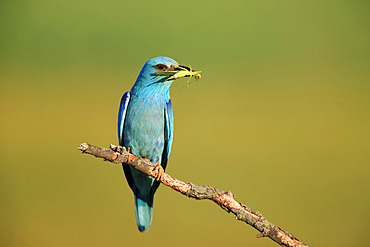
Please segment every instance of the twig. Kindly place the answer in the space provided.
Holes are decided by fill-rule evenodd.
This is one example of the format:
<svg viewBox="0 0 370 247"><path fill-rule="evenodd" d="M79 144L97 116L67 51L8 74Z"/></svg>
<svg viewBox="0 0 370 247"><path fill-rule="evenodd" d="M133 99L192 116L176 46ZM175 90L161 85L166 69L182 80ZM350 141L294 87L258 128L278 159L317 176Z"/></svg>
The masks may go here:
<svg viewBox="0 0 370 247"><path fill-rule="evenodd" d="M256 229L261 233L256 236L259 237L268 237L283 246L295 247L302 246L309 246L301 242L291 234L267 221L260 213L251 209L243 204L236 201L234 196L230 190L226 191L227 192L205 185L198 185L191 183L185 183L165 173L160 178L161 183L189 197L200 200L204 199L208 199L213 201L226 211L234 214L237 220L243 221ZM139 158L129 153L125 147L110 145L111 150L91 145L87 143L83 143L77 148L83 152L116 164L127 164L132 166L138 170L154 178L157 178L158 172L152 164L149 159Z"/></svg>

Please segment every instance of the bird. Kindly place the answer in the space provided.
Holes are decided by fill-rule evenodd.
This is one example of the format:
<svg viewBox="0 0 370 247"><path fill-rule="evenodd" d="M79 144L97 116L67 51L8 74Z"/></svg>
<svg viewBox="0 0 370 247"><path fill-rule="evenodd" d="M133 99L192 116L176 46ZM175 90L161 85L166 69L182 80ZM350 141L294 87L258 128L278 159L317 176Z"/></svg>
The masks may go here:
<svg viewBox="0 0 370 247"><path fill-rule="evenodd" d="M120 146L124 146L135 156L149 159L156 167L160 175L164 173L169 157L173 140L174 122L172 106L170 96L170 88L174 80L182 77L191 76L190 74L184 75L183 71L194 71L186 66L180 65L174 60L168 57L161 56L150 59L146 62L140 72L131 90L123 95L120 102L118 117L118 138ZM151 226L153 214L153 203L154 195L160 183L156 179L144 174L127 164L123 164L124 173L129 186L133 192L134 196L135 210L135 216L138 229L141 232L147 232ZM181 71L180 77L172 76Z"/></svg>

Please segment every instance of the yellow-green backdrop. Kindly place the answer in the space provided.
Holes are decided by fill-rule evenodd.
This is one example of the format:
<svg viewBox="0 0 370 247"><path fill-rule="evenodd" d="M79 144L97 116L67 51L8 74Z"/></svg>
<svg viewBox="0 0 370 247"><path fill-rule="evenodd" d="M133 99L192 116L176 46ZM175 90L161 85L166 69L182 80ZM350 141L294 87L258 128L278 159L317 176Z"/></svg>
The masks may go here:
<svg viewBox="0 0 370 247"><path fill-rule="evenodd" d="M117 143L116 124L120 96L131 88L143 64L152 57L164 55L203 71L203 79L186 87L186 79L176 81L171 89L175 120L175 137L167 172L181 180L232 190L239 201L260 212L272 222L295 235L304 242L313 246L369 246L369 153L370 99L369 70L369 1L303 1L299 0L225 1L149 1L3 0L0 4L1 37L0 44L0 245L12 247L53 246L277 246L270 239L256 239L257 231L224 212L211 202L189 199L162 186L156 194L153 223L149 232L141 235L136 228L132 194L124 179L122 168L81 154L76 147L84 141L101 146Z"/></svg>

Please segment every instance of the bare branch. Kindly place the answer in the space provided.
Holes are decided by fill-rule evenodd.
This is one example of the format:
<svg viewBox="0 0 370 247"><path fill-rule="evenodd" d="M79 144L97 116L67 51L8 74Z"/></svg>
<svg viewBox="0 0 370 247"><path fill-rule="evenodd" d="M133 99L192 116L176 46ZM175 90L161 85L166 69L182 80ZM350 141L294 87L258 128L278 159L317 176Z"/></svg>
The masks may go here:
<svg viewBox="0 0 370 247"><path fill-rule="evenodd" d="M165 173L160 178L161 183L189 197L200 200L204 199L208 199L213 201L226 211L234 214L237 220L243 221L256 229L261 233L256 236L259 237L268 237L277 243L283 246L295 247L308 246L300 241L291 234L274 225L267 220L258 212L251 209L243 204L236 201L235 197L229 189L227 192L205 185L198 185L191 183L185 183ZM158 170L155 170L155 166L151 163L149 159L139 158L129 153L125 147L110 145L111 150L91 145L87 143L83 143L77 148L83 152L116 164L127 164L132 166L138 170L154 178L158 178Z"/></svg>

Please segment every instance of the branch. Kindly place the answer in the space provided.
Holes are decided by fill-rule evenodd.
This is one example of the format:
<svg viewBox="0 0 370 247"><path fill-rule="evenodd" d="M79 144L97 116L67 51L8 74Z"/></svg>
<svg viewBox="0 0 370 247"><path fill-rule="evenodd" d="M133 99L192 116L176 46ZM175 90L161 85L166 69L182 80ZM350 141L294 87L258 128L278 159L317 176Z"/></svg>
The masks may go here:
<svg viewBox="0 0 370 247"><path fill-rule="evenodd" d="M267 221L260 213L251 209L243 204L236 201L234 196L230 190L226 192L206 185L199 185L183 182L165 173L161 176L149 159L139 158L129 153L125 147L110 145L111 150L91 145L87 143L83 143L77 148L83 152L116 164L127 164L132 166L136 169L154 178L160 177L160 182L165 185L189 197L200 200L204 199L208 199L213 201L226 211L235 215L237 220L243 221L256 229L261 233L256 236L259 237L268 237L277 243L283 246L294 247L309 246L301 242L291 234Z"/></svg>

